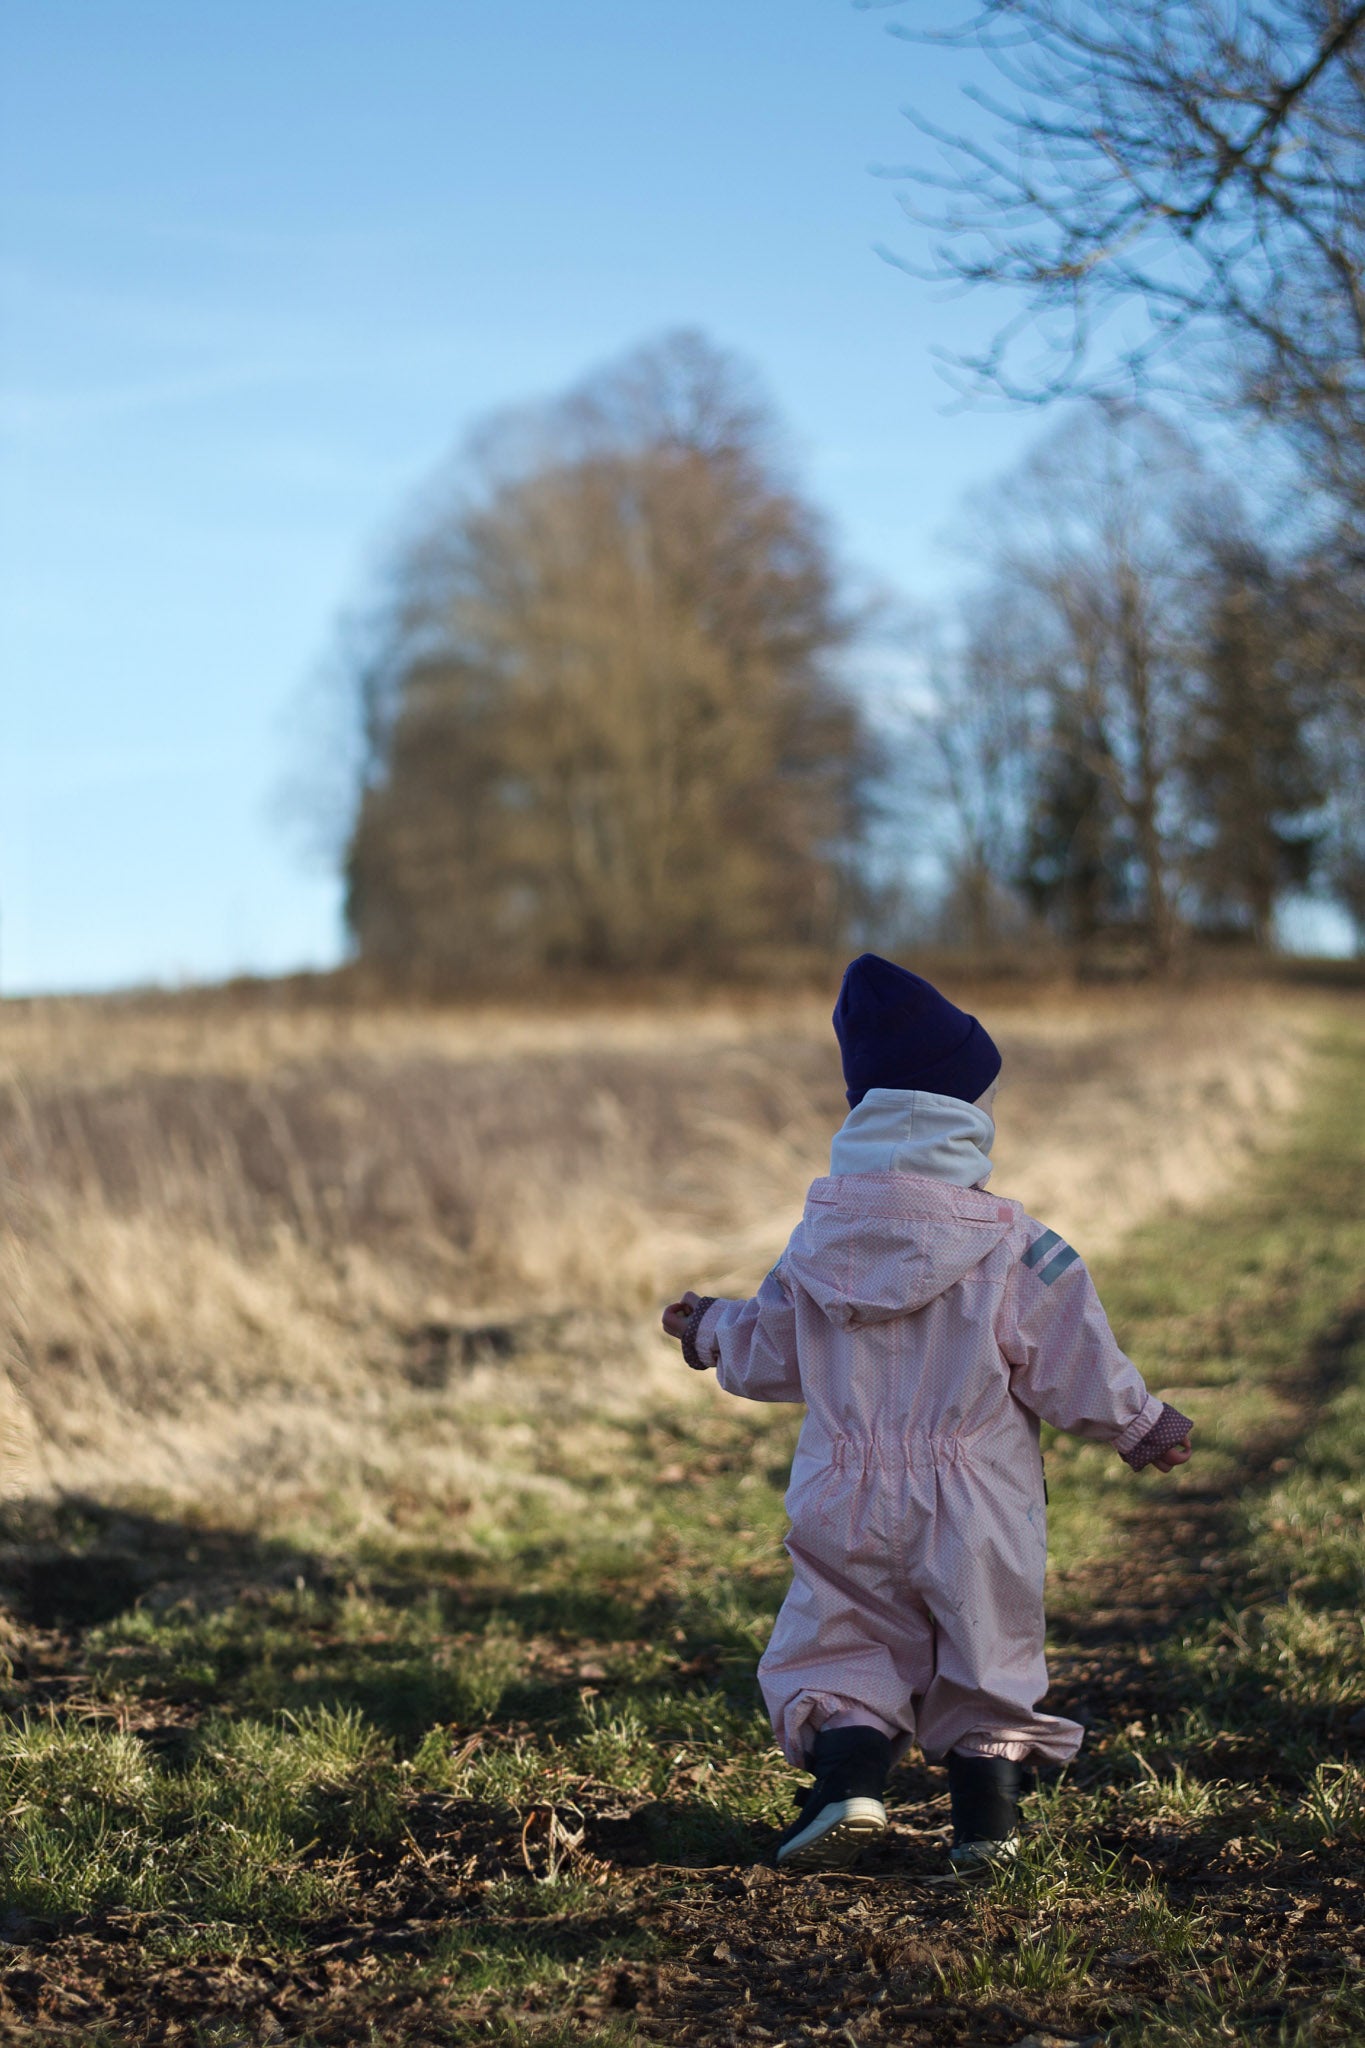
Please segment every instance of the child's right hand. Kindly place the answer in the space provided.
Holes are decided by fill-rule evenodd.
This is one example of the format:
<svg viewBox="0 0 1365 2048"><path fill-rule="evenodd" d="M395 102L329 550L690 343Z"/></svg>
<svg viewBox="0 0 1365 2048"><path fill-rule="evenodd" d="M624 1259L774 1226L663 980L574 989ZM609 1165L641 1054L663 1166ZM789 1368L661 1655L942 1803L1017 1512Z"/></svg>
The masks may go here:
<svg viewBox="0 0 1365 2048"><path fill-rule="evenodd" d="M1151 1462L1153 1469L1166 1474L1189 1461L1192 1455L1191 1441L1187 1438L1182 1442L1173 1446Z"/></svg>

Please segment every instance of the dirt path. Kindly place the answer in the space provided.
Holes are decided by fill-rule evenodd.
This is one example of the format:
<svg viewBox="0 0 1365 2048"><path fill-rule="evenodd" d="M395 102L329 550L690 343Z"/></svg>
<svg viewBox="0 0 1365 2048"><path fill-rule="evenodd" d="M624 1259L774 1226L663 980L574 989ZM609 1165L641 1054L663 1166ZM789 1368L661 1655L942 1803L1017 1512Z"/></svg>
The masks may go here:
<svg viewBox="0 0 1365 2048"><path fill-rule="evenodd" d="M681 1953L677 1959L618 1981L609 2000L631 2006L644 2039L711 2048L737 2038L933 2044L1017 2043L1026 2037L1094 2041L1155 1991L1151 1958L1113 1953L1107 1960L1110 1989L1097 1998L1051 1995L982 2004L924 1998L925 1967L947 1961L969 1930L970 1908L960 1891L920 1881L940 1868L948 1835L941 1775L915 1765L900 1771L894 1789L898 1810L884 1846L856 1878L785 1879L762 1867L678 1878L679 1898L643 1914ZM1148 1498L1123 1547L1072 1582L1067 1614L1052 1630L1050 1707L1088 1723L1088 1743L1075 1773L1082 1782L1103 1775L1113 1734L1170 1716L1174 1700L1157 1654L1164 1638L1255 1592L1239 1580L1236 1558L1238 1498L1288 1464L1284 1430L1249 1446L1237 1492L1192 1489ZM1311 1984L1352 1967L1365 1918L1365 1885L1359 1855L1241 1859L1228 1843L1210 1867L1208 1842L1154 1827L1106 1834L1095 1846L1159 1880L1180 1904L1212 1908L1226 1970L1250 1979L1270 1965ZM1306 1428L1342 1383L1348 1355L1365 1333L1364 1304L1325 1331L1298 1373L1275 1387ZM1294 1778L1276 1741L1254 1746L1243 1735L1228 1743L1228 1772L1280 1783ZM642 1896L658 1895L660 1872L642 1873ZM1271 2000L1261 2016L1269 2023L1282 2016L1283 2006Z"/></svg>
<svg viewBox="0 0 1365 2048"><path fill-rule="evenodd" d="M1271 1386L1291 1418L1244 1444L1238 1483L1232 1491L1187 1484L1170 1497L1149 1496L1151 1515L1133 1519L1127 1542L1088 1566L1068 1588L1067 1611L1050 1622L1050 1699L1085 1708L1087 1685L1102 1683L1106 1702L1115 1713L1123 1705L1127 1681L1151 1695L1151 1679L1137 1676L1150 1670L1153 1646L1183 1625L1251 1596L1238 1556L1240 1533L1237 1507L1244 1495L1292 1468L1294 1442L1306 1434L1322 1410L1346 1382L1351 1354L1365 1336L1365 1305L1353 1306L1323 1332L1293 1375L1280 1375Z"/></svg>

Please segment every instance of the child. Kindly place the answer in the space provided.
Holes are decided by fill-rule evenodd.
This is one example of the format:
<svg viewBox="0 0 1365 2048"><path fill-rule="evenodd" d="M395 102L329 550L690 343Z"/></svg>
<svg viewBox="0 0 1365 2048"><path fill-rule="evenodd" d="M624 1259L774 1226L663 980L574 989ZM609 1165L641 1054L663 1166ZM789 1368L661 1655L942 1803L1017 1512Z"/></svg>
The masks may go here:
<svg viewBox="0 0 1365 2048"><path fill-rule="evenodd" d="M776 1850L780 1866L797 1870L844 1866L887 1825L883 1793L891 1764L914 1738L929 1759L947 1758L957 1875L978 1876L1016 1850L1021 1768L1031 1758L1063 1764L1078 1751L1081 1727L1037 1710L1047 1685L1044 1651L1045 1488L1038 1442L1039 1419L1113 1447L1131 1467L1168 1471L1189 1457L1190 1420L1151 1396L1115 1341L1079 1254L1011 1202L986 1193L1000 1055L983 1027L917 976L868 953L847 968L833 1017L851 1111L833 1141L830 1175L810 1187L803 1219L752 1301L686 1296L663 1314L691 1366L717 1369L720 1386L750 1399L807 1403L787 1496L793 1581L758 1672L776 1735L791 1764L812 1770L815 1781Z"/></svg>

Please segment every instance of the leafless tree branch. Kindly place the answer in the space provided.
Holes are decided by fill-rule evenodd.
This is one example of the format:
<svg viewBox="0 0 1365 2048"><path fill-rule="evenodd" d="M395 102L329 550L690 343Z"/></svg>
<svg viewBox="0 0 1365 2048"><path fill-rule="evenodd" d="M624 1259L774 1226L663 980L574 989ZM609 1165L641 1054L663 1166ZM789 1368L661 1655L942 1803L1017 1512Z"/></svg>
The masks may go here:
<svg viewBox="0 0 1365 2048"><path fill-rule="evenodd" d="M1002 286L1021 297L1023 318L1007 321L989 346L951 365L957 389L1040 403L1065 393L1133 391L1172 376L1248 408L1296 436L1329 491L1365 503L1365 5L1337 1L1131 0L1120 10L1096 0L989 0L956 24L888 24L911 41L985 56L1002 89L966 88L972 118L956 129L913 109L908 117L933 154L888 173L912 188L901 201L931 237L926 274L941 283Z"/></svg>

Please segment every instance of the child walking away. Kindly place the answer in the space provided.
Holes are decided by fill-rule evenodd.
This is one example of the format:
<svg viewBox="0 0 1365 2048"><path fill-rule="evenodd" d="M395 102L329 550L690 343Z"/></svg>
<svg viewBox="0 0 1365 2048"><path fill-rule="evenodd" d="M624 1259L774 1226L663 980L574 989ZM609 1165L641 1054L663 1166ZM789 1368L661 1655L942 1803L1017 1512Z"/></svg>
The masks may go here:
<svg viewBox="0 0 1365 2048"><path fill-rule="evenodd" d="M716 1369L722 1388L749 1399L807 1403L786 1501L793 1580L758 1672L775 1733L789 1761L815 1777L776 1853L784 1869L842 1867L887 1826L883 1792L891 1765L913 1739L931 1761L946 1758L953 1824L952 1870L978 1876L1017 1849L1018 1800L1028 1764L1071 1760L1082 1741L1078 1724L1038 1711L1047 1686L1044 1652L1045 1495L1038 1420L1111 1446L1132 1468L1168 1471L1189 1457L1190 1420L1151 1396L1116 1342L1078 1252L1013 1202L986 1192L1000 1054L981 1025L912 973L868 953L846 969L834 1015L851 1112L833 1140L830 1176L815 1181L787 1249L751 1301L686 1296L663 1314L691 1366Z"/></svg>

